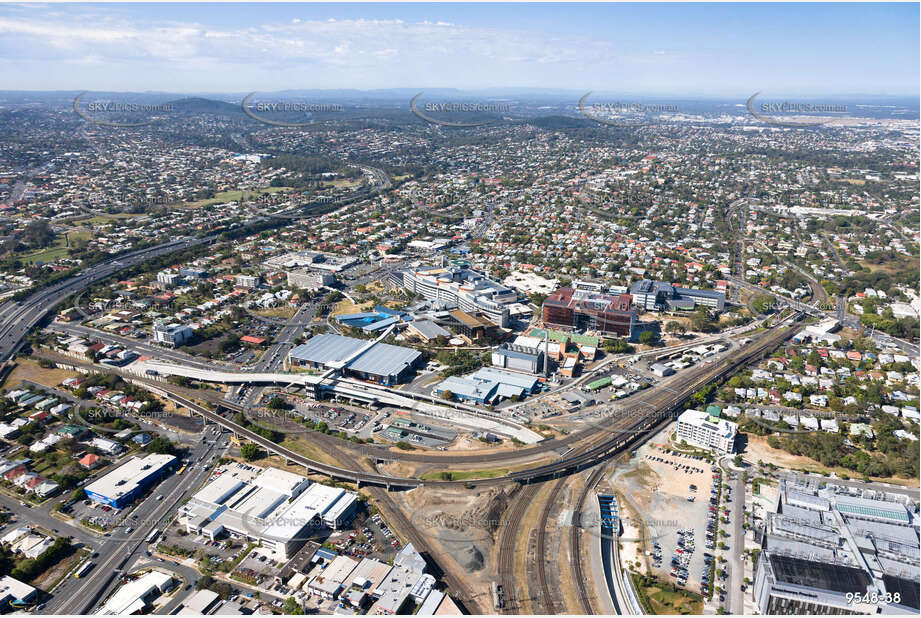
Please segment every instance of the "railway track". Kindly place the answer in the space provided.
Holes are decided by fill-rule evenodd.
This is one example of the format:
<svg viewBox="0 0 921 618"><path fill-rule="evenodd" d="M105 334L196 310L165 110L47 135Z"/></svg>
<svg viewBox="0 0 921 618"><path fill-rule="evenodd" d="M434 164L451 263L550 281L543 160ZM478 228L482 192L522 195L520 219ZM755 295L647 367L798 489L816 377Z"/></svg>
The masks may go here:
<svg viewBox="0 0 921 618"><path fill-rule="evenodd" d="M385 489L377 487L368 487L366 489L390 524L405 535L408 542L412 543L417 552L427 557L438 574L440 579L446 583L452 595L453 600L461 604L471 613L485 613L484 608L480 607L470 589L466 587L460 579L437 564L426 540ZM330 448L330 453L343 464L359 469L360 465L348 451L335 446Z"/></svg>
<svg viewBox="0 0 921 618"><path fill-rule="evenodd" d="M236 423L224 415L183 399L188 394L167 383L138 376L112 368L90 366L91 370L127 374L134 382L149 384L153 389L167 394L177 403L204 417L221 425L278 455L336 479L388 487L447 486L482 487L514 482L529 484L558 478L595 466L650 432L665 419L682 409L684 401L703 385L720 380L752 360L770 351L794 331L794 327L786 327L771 333L741 353L710 366L702 366L700 373L688 373L688 380L679 390L649 389L648 394L617 414L616 418L604 418L600 422L609 423L608 427L593 426L573 433L561 440L547 440L527 449L510 451L521 459L536 454L552 455L561 445L581 441L575 455L568 454L551 463L527 468L499 477L461 481L427 480L391 476L335 467L316 461L276 444ZM477 453L465 456L429 456L443 464L496 463L496 459L488 454ZM231 411L247 411L243 407L221 400L215 404ZM367 453L363 448L354 449L337 438L336 446L347 447L356 457ZM377 459L400 460L401 454L388 451L386 457ZM304 435L310 440L326 440L318 434L308 432ZM85 364L68 359L63 362L75 365Z"/></svg>
<svg viewBox="0 0 921 618"><path fill-rule="evenodd" d="M582 507L588 495L600 479L604 470L604 466L595 469L589 477L575 504L570 532L570 559L573 575L573 581L578 589L581 613L588 615L595 615L587 588L580 548Z"/></svg>
<svg viewBox="0 0 921 618"><path fill-rule="evenodd" d="M542 509L538 523L535 556L535 560L537 567L537 580L540 600L544 613L550 615L556 613L556 608L549 584L546 569L547 562L546 539L546 534L549 517L553 507L557 502L561 491L566 479L559 479L554 483Z"/></svg>
<svg viewBox="0 0 921 618"><path fill-rule="evenodd" d="M498 577L502 591L503 606L495 608L507 614L514 613L521 613L516 589L514 574L515 549L519 528L518 523L522 521L524 515L534 498L540 487L537 483L523 487L510 508L506 512L506 516L500 532L497 563L498 567Z"/></svg>

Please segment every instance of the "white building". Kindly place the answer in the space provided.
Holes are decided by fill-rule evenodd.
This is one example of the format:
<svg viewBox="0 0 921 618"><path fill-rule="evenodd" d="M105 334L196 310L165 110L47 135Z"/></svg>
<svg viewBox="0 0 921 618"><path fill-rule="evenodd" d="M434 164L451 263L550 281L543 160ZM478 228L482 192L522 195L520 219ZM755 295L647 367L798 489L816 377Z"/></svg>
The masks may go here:
<svg viewBox="0 0 921 618"><path fill-rule="evenodd" d="M168 271L160 271L157 276L157 282L165 286L169 287L173 287L181 280L181 276L177 273L175 273Z"/></svg>
<svg viewBox="0 0 921 618"><path fill-rule="evenodd" d="M139 613L152 601L173 587L174 581L170 575L157 571L150 571L137 579L121 586L95 614L100 615L127 615Z"/></svg>
<svg viewBox="0 0 921 618"><path fill-rule="evenodd" d="M351 520L358 505L356 493L320 484L312 484L304 477L278 469L229 464L221 468L221 475L200 490L179 510L188 532L201 534L213 540L224 532L256 541L283 559L288 559L306 542L317 527L324 526L335 529Z"/></svg>
<svg viewBox="0 0 921 618"><path fill-rule="evenodd" d="M517 303L518 295L515 290L487 278L483 274L468 268L450 268L430 267L394 272L391 276L391 280L398 282L411 291L422 295L429 300L438 300L467 312L481 312L490 320L504 328L508 327L511 306Z"/></svg>
<svg viewBox="0 0 921 618"><path fill-rule="evenodd" d="M287 284L292 287L300 289L315 290L334 284L336 280L335 276L328 273L319 272L305 269L298 269L287 271Z"/></svg>
<svg viewBox="0 0 921 618"><path fill-rule="evenodd" d="M153 328L154 338L156 342L175 347L181 345L186 341L192 337L192 330L189 326L177 324L168 324L156 323Z"/></svg>
<svg viewBox="0 0 921 618"><path fill-rule="evenodd" d="M244 288L251 289L256 288L259 284L259 277L254 276L250 275L241 274L236 276L235 281L236 286Z"/></svg>
<svg viewBox="0 0 921 618"><path fill-rule="evenodd" d="M736 423L711 416L704 412L693 410L687 410L679 416L677 423L677 435L679 440L683 440L689 444L709 449L722 454L728 454L733 452L737 427Z"/></svg>

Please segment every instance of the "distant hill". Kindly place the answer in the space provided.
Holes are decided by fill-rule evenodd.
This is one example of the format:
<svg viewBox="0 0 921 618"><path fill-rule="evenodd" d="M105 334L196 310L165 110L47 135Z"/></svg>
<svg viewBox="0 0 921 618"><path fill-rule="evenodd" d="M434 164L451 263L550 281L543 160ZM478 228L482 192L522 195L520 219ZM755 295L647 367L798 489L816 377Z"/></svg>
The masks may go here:
<svg viewBox="0 0 921 618"><path fill-rule="evenodd" d="M528 119L526 122L541 128L550 129L560 129L589 128L598 125L589 119L558 115L549 115Z"/></svg>
<svg viewBox="0 0 921 618"><path fill-rule="evenodd" d="M233 104L227 102L198 97L192 97L172 101L168 103L173 106L174 110L179 113L227 115L238 114L242 116L243 112L240 104Z"/></svg>

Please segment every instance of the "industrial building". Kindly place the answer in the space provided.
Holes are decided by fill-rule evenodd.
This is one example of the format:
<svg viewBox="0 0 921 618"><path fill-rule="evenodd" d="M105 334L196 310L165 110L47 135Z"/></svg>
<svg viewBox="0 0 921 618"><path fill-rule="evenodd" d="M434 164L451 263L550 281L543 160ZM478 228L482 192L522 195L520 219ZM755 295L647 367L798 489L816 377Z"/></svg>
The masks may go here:
<svg viewBox="0 0 921 618"><path fill-rule="evenodd" d="M709 449L722 454L728 454L733 452L737 428L737 424L696 410L687 410L678 417L677 424L677 436L679 440L683 440L689 444Z"/></svg>
<svg viewBox="0 0 921 618"><path fill-rule="evenodd" d="M152 570L137 578L120 586L96 613L96 615L127 615L144 613L145 608L164 593L172 589L176 582L169 574L154 570Z"/></svg>
<svg viewBox="0 0 921 618"><path fill-rule="evenodd" d="M336 529L348 523L354 515L358 505L356 493L316 483L310 484L306 478L283 470L233 463L221 467L221 474L192 497L179 512L189 533L201 534L213 540L225 533L258 542L283 559L289 559L306 541L315 528L321 526Z"/></svg>
<svg viewBox="0 0 921 618"><path fill-rule="evenodd" d="M166 454L152 454L142 457L134 456L118 468L93 482L85 487L85 494L93 501L116 508L123 508L138 498L152 485L163 477L166 473L177 461L176 457Z"/></svg>
<svg viewBox="0 0 921 618"><path fill-rule="evenodd" d="M496 367L531 373L537 373L544 370L544 353L536 347L531 347L509 342L493 350L491 358L493 367Z"/></svg>
<svg viewBox="0 0 921 618"><path fill-rule="evenodd" d="M630 294L636 307L650 311L671 310L692 310L698 305L708 306L721 312L725 307L725 293L720 291L691 289L675 286L669 283L644 279L634 283L630 288Z"/></svg>
<svg viewBox="0 0 921 618"><path fill-rule="evenodd" d="M495 323L504 328L508 327L510 314L510 305L516 304L518 300L517 291L487 278L481 273L467 267L431 267L412 270L396 271L391 275L391 279L411 291L422 295L429 300L438 300L444 302L448 307L457 308L470 313L482 313Z"/></svg>
<svg viewBox="0 0 921 618"><path fill-rule="evenodd" d="M390 385L404 381L410 377L422 357L420 352L407 348L381 343L376 343L334 334L322 334L314 337L305 343L292 349L287 356L288 366L341 370L344 375L385 385Z"/></svg>
<svg viewBox="0 0 921 618"><path fill-rule="evenodd" d="M504 399L517 398L522 398L536 392L539 388L539 377L503 370L492 367L484 367L467 376L450 376L435 386L433 393L437 396L443 396L447 390L458 400L467 401L492 405Z"/></svg>
<svg viewBox="0 0 921 618"><path fill-rule="evenodd" d="M543 324L570 329L585 330L594 330L606 335L617 335L634 340L638 335L637 311L632 307L632 298L628 295L615 296L595 291L563 287L545 299L542 309Z"/></svg>
<svg viewBox="0 0 921 618"><path fill-rule="evenodd" d="M919 540L917 527L913 521L914 504L905 496L832 485L802 484L780 479L773 512L767 514L761 534L761 551L755 568L754 599L760 614L872 614L919 615Z"/></svg>

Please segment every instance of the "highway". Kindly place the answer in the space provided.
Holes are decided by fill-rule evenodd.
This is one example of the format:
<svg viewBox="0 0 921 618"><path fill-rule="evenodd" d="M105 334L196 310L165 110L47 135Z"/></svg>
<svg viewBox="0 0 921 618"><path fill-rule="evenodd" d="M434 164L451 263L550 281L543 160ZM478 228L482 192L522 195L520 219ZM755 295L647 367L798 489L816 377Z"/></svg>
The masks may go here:
<svg viewBox="0 0 921 618"><path fill-rule="evenodd" d="M207 242L203 239L183 238L126 254L98 264L74 276L46 287L35 292L22 301L8 302L0 307L0 361L9 360L19 348L29 331L56 305L62 300L80 291L86 287L119 271L158 256L189 248Z"/></svg>

